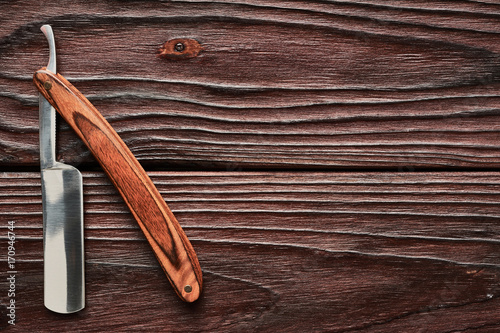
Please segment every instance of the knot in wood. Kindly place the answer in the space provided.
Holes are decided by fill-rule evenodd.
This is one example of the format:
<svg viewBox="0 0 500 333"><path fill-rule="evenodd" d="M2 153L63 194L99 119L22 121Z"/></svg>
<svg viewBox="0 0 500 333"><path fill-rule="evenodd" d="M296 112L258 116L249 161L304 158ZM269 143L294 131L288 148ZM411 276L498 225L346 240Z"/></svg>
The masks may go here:
<svg viewBox="0 0 500 333"><path fill-rule="evenodd" d="M167 41L158 49L158 57L173 60L177 60L188 59L193 58L198 56L203 49L203 48L199 42L193 39L187 38L178 38Z"/></svg>

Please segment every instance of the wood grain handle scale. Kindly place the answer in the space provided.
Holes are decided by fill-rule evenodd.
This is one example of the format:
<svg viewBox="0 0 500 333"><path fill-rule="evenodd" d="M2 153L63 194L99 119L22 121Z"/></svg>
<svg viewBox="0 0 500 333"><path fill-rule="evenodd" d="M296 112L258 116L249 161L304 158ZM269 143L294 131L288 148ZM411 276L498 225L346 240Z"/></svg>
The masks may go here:
<svg viewBox="0 0 500 333"><path fill-rule="evenodd" d="M44 67L34 73L34 82L38 89L79 136L91 151L122 196L146 237L164 271L180 298L188 303L197 300L202 290L202 274L196 254L190 242L173 214L143 168L116 132L94 106L71 84L62 76L51 72Z"/></svg>

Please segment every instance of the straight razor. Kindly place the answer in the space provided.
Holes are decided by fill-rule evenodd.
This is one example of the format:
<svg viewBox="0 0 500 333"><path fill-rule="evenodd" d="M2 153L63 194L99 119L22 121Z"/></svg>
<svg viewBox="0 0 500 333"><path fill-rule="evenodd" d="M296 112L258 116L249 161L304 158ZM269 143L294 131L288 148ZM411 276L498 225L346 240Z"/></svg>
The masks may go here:
<svg viewBox="0 0 500 333"><path fill-rule="evenodd" d="M41 93L39 99L40 143L40 155L43 211L44 276L44 304L50 310L60 313L72 313L83 309L85 305L84 269L83 226L83 203L82 176L76 168L56 161L55 146L55 136L56 121L55 110ZM49 43L50 56L47 68L56 73L56 60L54 36L50 25L44 25L41 29Z"/></svg>

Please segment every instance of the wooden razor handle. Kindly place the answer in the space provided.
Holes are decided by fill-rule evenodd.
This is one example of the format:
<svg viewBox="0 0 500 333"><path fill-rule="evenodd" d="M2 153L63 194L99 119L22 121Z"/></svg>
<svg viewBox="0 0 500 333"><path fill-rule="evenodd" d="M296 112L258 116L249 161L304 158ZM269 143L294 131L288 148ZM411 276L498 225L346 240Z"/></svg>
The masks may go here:
<svg viewBox="0 0 500 333"><path fill-rule="evenodd" d="M34 82L38 89L79 136L91 151L122 196L146 237L164 271L180 298L187 302L193 302L200 296L202 285L202 274L196 254L190 242L173 214L143 168L116 132L93 105L61 75L53 73L43 68L34 73Z"/></svg>

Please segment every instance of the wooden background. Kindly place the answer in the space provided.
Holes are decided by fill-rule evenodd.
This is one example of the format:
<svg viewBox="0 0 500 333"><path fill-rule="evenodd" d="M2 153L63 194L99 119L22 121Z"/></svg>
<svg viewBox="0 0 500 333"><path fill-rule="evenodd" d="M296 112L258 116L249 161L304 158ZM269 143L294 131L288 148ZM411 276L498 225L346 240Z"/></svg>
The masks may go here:
<svg viewBox="0 0 500 333"><path fill-rule="evenodd" d="M499 0L468 1L418 0L275 1L271 0L211 1L95 1L15 1L0 1L0 272L0 327L9 331L30 332L80 331L233 332L500 332L500 20ZM46 23L53 25L58 53L58 71L76 85L107 118L141 162L180 221L199 256L204 275L204 295L194 305L183 304L174 293L127 208L84 145L60 118L57 130L57 152L60 160L80 168L84 177L87 308L74 315L56 315L43 307L42 216L39 166L37 93L31 81L33 72L48 62L48 45L39 27ZM16 222L16 326L7 324L7 223ZM197 40L203 49L195 58L183 59L158 58L158 48L176 38Z"/></svg>

